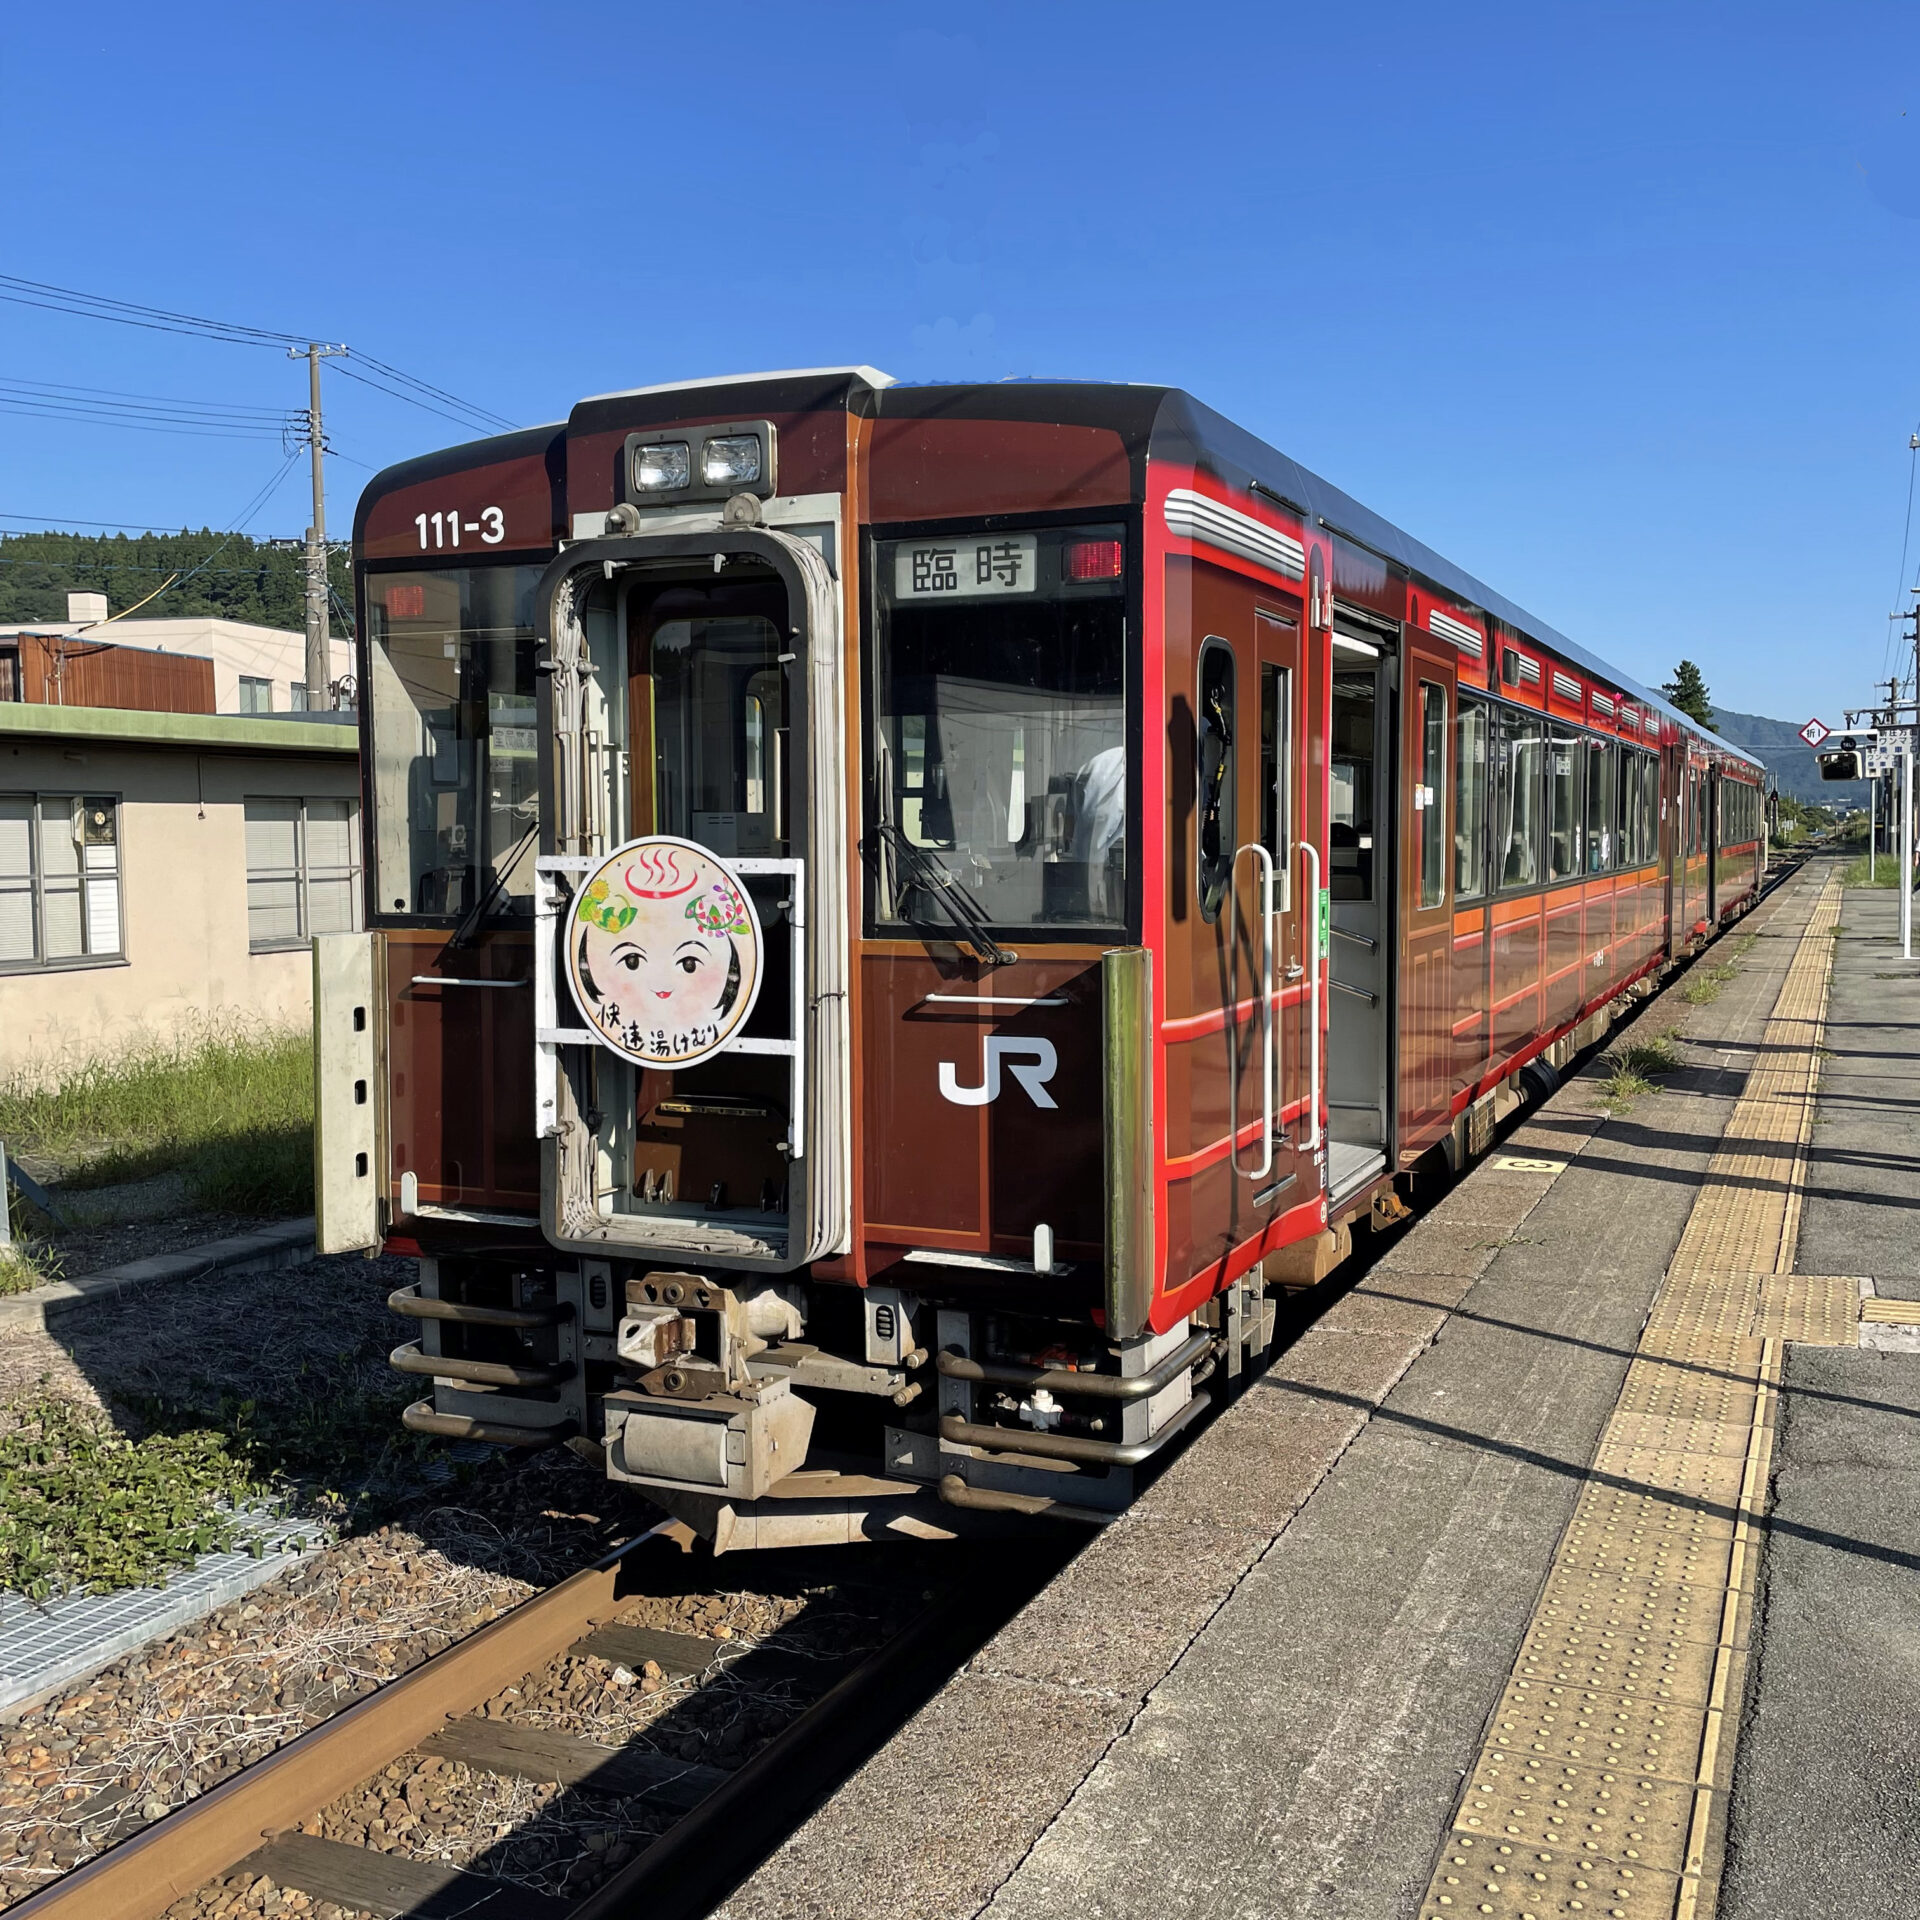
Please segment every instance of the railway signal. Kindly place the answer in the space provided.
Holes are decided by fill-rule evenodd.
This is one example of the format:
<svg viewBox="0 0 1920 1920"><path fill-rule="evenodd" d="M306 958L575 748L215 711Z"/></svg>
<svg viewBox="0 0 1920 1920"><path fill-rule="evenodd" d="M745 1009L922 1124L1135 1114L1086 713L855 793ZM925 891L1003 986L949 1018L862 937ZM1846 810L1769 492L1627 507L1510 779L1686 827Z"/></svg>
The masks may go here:
<svg viewBox="0 0 1920 1920"><path fill-rule="evenodd" d="M1809 748L1818 749L1829 736L1831 732L1819 718L1813 717L1799 731L1799 735Z"/></svg>

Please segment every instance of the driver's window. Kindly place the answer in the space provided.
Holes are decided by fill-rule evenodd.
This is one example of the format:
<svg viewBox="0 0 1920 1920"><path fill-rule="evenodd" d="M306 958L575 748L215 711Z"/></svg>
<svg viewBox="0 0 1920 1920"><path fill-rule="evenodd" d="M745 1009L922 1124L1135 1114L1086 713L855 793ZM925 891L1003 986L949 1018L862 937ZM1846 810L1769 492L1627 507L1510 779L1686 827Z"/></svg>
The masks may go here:
<svg viewBox="0 0 1920 1920"><path fill-rule="evenodd" d="M1237 846L1235 810L1235 661L1227 641L1209 636L1201 648L1197 692L1198 848L1197 871L1202 918L1215 922L1231 882L1233 858Z"/></svg>

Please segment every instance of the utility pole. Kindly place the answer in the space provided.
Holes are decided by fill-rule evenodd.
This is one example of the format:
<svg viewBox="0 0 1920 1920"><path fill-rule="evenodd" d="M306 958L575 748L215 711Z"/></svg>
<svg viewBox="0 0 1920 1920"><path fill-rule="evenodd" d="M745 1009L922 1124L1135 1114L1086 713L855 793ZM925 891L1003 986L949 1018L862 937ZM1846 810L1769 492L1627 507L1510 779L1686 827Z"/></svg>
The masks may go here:
<svg viewBox="0 0 1920 1920"><path fill-rule="evenodd" d="M303 355L308 360L310 397L307 421L311 471L311 521L306 534L305 667L308 710L331 709L331 656L324 490L321 360L345 352L343 347L311 342ZM301 358L299 349L289 349L289 358Z"/></svg>

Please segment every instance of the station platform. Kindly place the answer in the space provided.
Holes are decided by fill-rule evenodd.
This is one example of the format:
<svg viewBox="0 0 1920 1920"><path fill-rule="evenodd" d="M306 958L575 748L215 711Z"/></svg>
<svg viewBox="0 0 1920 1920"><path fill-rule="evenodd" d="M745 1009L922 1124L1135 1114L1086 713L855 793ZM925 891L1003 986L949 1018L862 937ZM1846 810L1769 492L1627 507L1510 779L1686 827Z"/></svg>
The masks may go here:
<svg viewBox="0 0 1920 1920"><path fill-rule="evenodd" d="M1210 1427L719 1909L727 1920L1165 1920L1172 1915L1364 1917L1822 1915L1904 1911L1920 1874L1920 1234L1920 964L1900 961L1891 893L1842 892L1837 861L1807 864L1613 1039L1614 1046L1680 1028L1681 1069L1623 1109L1604 1099L1592 1061L1353 1283L1346 1283Z"/></svg>

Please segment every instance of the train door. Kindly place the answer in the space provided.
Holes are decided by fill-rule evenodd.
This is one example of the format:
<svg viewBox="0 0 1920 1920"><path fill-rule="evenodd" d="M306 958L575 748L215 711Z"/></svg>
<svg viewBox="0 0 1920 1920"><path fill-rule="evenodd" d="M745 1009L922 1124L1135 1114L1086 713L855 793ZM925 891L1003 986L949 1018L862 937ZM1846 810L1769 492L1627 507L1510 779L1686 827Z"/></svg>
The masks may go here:
<svg viewBox="0 0 1920 1920"><path fill-rule="evenodd" d="M1236 986L1236 998L1247 999L1250 986L1266 998L1271 1035L1257 1027L1249 1040L1261 1049L1256 1072L1241 1072L1236 1093L1236 1124L1241 1136L1257 1127L1263 1129L1237 1157L1260 1228L1275 1211L1300 1201L1293 1131L1284 1118L1289 1108L1307 1098L1309 1083L1303 941L1302 877L1296 862L1300 788L1299 761L1301 686L1298 622L1290 615L1259 606L1254 617L1255 667L1258 678L1258 752L1247 756L1255 790L1236 862L1236 890L1243 903L1243 922L1254 936L1248 956L1254 979ZM1263 940L1259 931L1266 863L1271 861L1273 918ZM1258 1144L1261 1138L1272 1140L1270 1154Z"/></svg>
<svg viewBox="0 0 1920 1920"><path fill-rule="evenodd" d="M1452 891L1454 781L1450 764L1456 691L1456 656L1426 643L1418 629L1408 629L1402 659L1400 785L1397 841L1402 850L1396 888L1399 906L1398 1055L1398 1108L1394 1138L1400 1166L1408 1166L1448 1130L1452 1089L1453 956Z"/></svg>
<svg viewBox="0 0 1920 1920"><path fill-rule="evenodd" d="M794 761L789 709L790 624L785 585L768 570L739 567L637 586L628 597L629 835L672 834L710 850L731 863L790 856ZM787 1062L774 1054L742 1046L689 1068L637 1072L632 1136L614 1177L630 1185L633 1210L667 1219L746 1220L760 1230L788 1211L789 1092ZM766 974L745 1034L777 1033L791 998L788 883L783 876L747 877L761 919ZM645 1015L700 983L664 972L634 989ZM678 964L690 971L700 956L690 938Z"/></svg>
<svg viewBox="0 0 1920 1920"><path fill-rule="evenodd" d="M1287 990L1286 970L1303 961L1302 878L1291 856L1298 842L1304 699L1297 613L1238 574L1177 556L1167 562L1170 785L1174 833L1165 891L1162 1041L1165 1079L1164 1137L1168 1176L1165 1287L1172 1291L1211 1271L1255 1237L1310 1184L1280 1123L1282 1085L1295 1098L1305 1091L1306 1061L1298 1014L1270 1021L1263 1003L1270 978L1277 996ZM1267 861L1272 860L1274 923L1264 921Z"/></svg>
<svg viewBox="0 0 1920 1920"><path fill-rule="evenodd" d="M1725 790L1720 783L1720 771L1716 767L1707 769L1707 926L1720 925L1720 796Z"/></svg>
<svg viewBox="0 0 1920 1920"><path fill-rule="evenodd" d="M1395 951L1390 915L1394 896L1393 823L1395 818L1391 655L1384 637L1336 631L1333 642L1329 759L1330 791L1328 872L1330 929L1327 1079L1329 1198L1333 1205L1385 1167L1390 1122L1388 1010L1393 1003L1391 972Z"/></svg>

